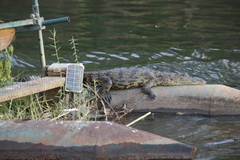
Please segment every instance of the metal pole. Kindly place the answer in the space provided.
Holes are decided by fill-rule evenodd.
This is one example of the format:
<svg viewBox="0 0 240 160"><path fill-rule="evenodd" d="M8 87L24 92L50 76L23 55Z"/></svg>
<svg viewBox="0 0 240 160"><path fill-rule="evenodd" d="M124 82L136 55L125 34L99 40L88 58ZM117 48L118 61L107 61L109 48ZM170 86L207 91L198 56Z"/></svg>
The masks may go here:
<svg viewBox="0 0 240 160"><path fill-rule="evenodd" d="M40 55L42 68L44 68L46 66L46 62L44 48L43 38L42 34L42 30L40 30L42 29L38 30L38 37L39 43ZM32 8L33 14L34 14L36 19L39 19L40 18L40 14L38 0L32 0L33 3ZM42 23L41 21L39 22L38 20L38 24L42 27Z"/></svg>
<svg viewBox="0 0 240 160"><path fill-rule="evenodd" d="M70 22L70 18L68 17L64 17L60 18L52 19L48 20L44 20L42 23L43 26L48 25L59 23L68 22Z"/></svg>

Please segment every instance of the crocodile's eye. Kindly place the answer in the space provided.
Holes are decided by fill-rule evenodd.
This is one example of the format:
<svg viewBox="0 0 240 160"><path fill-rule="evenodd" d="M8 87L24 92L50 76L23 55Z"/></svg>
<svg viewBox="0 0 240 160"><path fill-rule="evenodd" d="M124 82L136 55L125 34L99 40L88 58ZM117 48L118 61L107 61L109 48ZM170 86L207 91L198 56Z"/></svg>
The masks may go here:
<svg viewBox="0 0 240 160"><path fill-rule="evenodd" d="M185 77L189 76L188 73L183 73L181 74Z"/></svg>

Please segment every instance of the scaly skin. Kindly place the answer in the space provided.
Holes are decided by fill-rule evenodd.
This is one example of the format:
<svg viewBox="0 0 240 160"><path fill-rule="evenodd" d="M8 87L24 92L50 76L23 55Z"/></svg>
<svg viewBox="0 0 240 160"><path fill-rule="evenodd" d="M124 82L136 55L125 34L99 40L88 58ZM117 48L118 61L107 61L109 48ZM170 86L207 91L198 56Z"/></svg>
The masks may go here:
<svg viewBox="0 0 240 160"><path fill-rule="evenodd" d="M99 71L88 72L84 72L84 83L90 84L93 85L95 81L98 85L102 86L99 91L99 92L109 103L111 100L111 95L108 93L111 88L114 89L125 89L137 87L142 87L142 91L143 93L148 95L150 99L154 99L156 97L150 89L154 86L167 86L190 85L198 85L205 84L207 83L203 80L198 80L191 77L186 73L171 73L156 71L149 69L133 68L129 68L131 69L115 69Z"/></svg>

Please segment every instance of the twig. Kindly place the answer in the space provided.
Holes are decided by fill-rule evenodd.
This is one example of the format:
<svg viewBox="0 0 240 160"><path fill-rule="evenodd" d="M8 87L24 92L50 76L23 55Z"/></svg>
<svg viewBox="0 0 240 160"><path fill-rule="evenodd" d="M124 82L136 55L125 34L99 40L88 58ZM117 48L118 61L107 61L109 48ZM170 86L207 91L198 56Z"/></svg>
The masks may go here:
<svg viewBox="0 0 240 160"><path fill-rule="evenodd" d="M106 101L104 97L103 98L101 94L98 94L98 92L92 89L92 88L85 84L83 84L83 85L92 91L99 99L104 100L104 102L108 104L108 105L112 110L117 117L117 114L115 110L113 108L108 101ZM105 103L104 105L103 101L101 101L102 104L105 108Z"/></svg>
<svg viewBox="0 0 240 160"><path fill-rule="evenodd" d="M53 121L59 119L59 118L64 116L70 113L70 111L64 112L63 110L61 114L60 114L56 117L51 119L51 121Z"/></svg>
<svg viewBox="0 0 240 160"><path fill-rule="evenodd" d="M135 120L125 126L130 126L139 121L143 119L152 113L150 112L149 112L144 115Z"/></svg>
<svg viewBox="0 0 240 160"><path fill-rule="evenodd" d="M125 116L130 113L133 109L129 109L125 106L127 105L125 103L123 107L125 109L122 111L117 112L119 113L123 112L123 115L119 116L114 120L117 121L118 121Z"/></svg>

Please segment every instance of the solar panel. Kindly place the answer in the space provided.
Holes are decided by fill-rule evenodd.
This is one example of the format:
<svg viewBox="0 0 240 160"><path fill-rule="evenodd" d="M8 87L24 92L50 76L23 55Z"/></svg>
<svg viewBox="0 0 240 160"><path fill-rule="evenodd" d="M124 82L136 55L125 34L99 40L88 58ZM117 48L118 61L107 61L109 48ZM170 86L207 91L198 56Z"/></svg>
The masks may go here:
<svg viewBox="0 0 240 160"><path fill-rule="evenodd" d="M69 64L67 67L66 79L65 90L69 92L73 92L80 93L82 91L83 85L82 83L83 81L84 66L81 64L77 64L77 63L75 64Z"/></svg>

